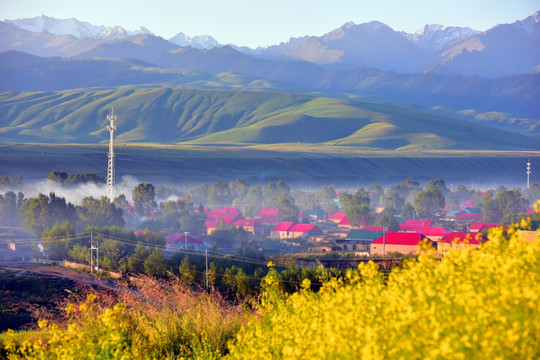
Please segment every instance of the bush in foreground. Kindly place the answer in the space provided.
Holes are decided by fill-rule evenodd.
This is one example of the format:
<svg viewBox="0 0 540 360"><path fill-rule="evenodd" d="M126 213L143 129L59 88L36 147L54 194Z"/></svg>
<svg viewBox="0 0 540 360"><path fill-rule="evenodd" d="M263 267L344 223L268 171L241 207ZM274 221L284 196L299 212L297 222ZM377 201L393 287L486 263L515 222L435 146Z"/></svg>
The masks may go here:
<svg viewBox="0 0 540 360"><path fill-rule="evenodd" d="M272 271L265 279L266 292L263 297L266 302L266 309L261 319L256 319L240 331L231 349L231 359L487 359L540 359L540 241L530 243L520 238L514 227L506 235L501 228L490 234L490 241L480 249L467 248L453 251L440 260L428 253L407 261L402 268L396 268L386 280L374 264L360 265L359 271L349 271L344 280L331 280L317 293L310 291L307 280L303 290L285 299L275 287L276 273Z"/></svg>
<svg viewBox="0 0 540 360"><path fill-rule="evenodd" d="M65 319L48 320L42 319L38 321L39 331L19 332L8 331L0 336L0 358L17 359L35 358L46 359L113 359L218 358L227 353L227 343L237 333L244 322L244 310L227 304L217 295L202 292L197 294L179 280L165 282L145 277L136 280L136 292L126 288L121 295L121 300L105 295L98 300L94 294L89 294L85 301L68 303L64 308Z"/></svg>

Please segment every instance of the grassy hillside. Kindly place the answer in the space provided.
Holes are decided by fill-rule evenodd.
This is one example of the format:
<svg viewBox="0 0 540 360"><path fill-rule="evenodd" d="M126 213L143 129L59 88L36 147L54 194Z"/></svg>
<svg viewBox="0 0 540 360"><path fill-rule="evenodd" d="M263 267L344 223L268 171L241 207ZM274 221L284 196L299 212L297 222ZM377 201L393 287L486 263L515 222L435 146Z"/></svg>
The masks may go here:
<svg viewBox="0 0 540 360"><path fill-rule="evenodd" d="M307 143L337 146L358 146L376 149L464 149L487 150L540 150L537 139L454 118L384 105L300 95L249 91L215 91L172 88L131 88L109 90L45 92L6 92L0 94L0 141L9 142L76 143L102 143L108 141L106 117L113 106L118 116L117 142L172 143L191 142L197 144L240 143L255 144Z"/></svg>

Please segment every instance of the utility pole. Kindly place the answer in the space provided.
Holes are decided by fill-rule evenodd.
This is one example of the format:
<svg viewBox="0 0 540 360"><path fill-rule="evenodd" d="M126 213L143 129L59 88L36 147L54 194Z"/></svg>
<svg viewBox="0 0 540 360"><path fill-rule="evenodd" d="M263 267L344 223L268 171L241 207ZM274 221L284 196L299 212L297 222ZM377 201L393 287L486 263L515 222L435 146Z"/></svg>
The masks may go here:
<svg viewBox="0 0 540 360"><path fill-rule="evenodd" d="M385 257L385 233L386 233L383 229L383 257Z"/></svg>
<svg viewBox="0 0 540 360"><path fill-rule="evenodd" d="M91 242L90 251L91 249L90 258L90 262L91 262L90 266L91 270L91 275L95 271L93 270L99 271L99 250L97 244L94 246L93 236L93 232L91 231ZM93 262L93 255L94 249L96 252L96 268L94 269Z"/></svg>
<svg viewBox="0 0 540 360"><path fill-rule="evenodd" d="M530 183L531 166L530 159L528 159L527 166L527 173L526 171L527 177L527 189L529 189Z"/></svg>
<svg viewBox="0 0 540 360"><path fill-rule="evenodd" d="M208 252L209 251L205 250L206 262L206 289L208 289Z"/></svg>
<svg viewBox="0 0 540 360"><path fill-rule="evenodd" d="M116 131L116 127L115 123L117 118L114 114L114 108L111 109L111 114L107 115L107 119L110 123L107 128L110 133L110 137L108 157L108 167L107 176L106 191L106 195L112 203L114 199L114 188L115 180L114 157L114 131Z"/></svg>
<svg viewBox="0 0 540 360"><path fill-rule="evenodd" d="M190 232L184 232L185 238L185 248L187 251L187 237L189 233Z"/></svg>

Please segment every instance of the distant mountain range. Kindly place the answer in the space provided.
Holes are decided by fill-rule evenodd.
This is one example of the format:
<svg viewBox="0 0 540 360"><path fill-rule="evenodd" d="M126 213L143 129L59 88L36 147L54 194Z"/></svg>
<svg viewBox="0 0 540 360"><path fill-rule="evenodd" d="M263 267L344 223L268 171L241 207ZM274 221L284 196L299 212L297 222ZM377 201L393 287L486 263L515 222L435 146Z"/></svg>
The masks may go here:
<svg viewBox="0 0 540 360"><path fill-rule="evenodd" d="M540 17L538 12L525 19L511 24L498 25L484 32L480 32L467 28L429 25L411 34L395 31L385 24L375 21L364 24L348 23L322 36L309 36L294 38L281 44L255 49L230 45L234 49L251 57L277 61L289 60L310 62L327 68L345 70L360 67L368 67L401 73L430 72L445 74L471 76L476 75L489 78L536 72L540 69ZM156 38L152 43L162 42L161 46L150 50L168 52L178 47L190 47L202 50L208 50L224 47L209 35L190 37L181 32L168 40L157 37L144 27L129 31L117 26L113 27L96 26L73 18L62 20L42 16L30 19L6 20L0 28L3 38L0 42L0 51L17 50L40 56L81 57L96 53L96 48L119 47L118 51L110 51L109 54L121 55L126 42L137 42L129 39L142 35ZM130 56L129 49L125 57Z"/></svg>
<svg viewBox="0 0 540 360"><path fill-rule="evenodd" d="M0 142L94 143L106 140L104 118L112 105L122 114L120 142L192 143L197 144L259 144L302 143L373 149L412 150L439 149L540 150L540 15L536 13L522 21L496 26L485 32L462 28L428 25L413 34L397 32L379 21L362 24L348 23L322 36L307 36L269 47L253 49L219 45L211 36L189 37L181 32L167 41L143 27L130 31L117 27L96 26L73 19L61 20L44 17L0 22Z"/></svg>

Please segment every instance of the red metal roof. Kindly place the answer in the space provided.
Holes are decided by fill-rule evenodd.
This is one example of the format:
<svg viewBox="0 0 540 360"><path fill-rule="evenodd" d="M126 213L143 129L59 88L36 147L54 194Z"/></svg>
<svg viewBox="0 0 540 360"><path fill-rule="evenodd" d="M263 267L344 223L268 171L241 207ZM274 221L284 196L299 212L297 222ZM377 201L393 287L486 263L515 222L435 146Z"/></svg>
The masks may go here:
<svg viewBox="0 0 540 360"><path fill-rule="evenodd" d="M320 228L315 225L311 224L295 224L290 231L296 233L305 233L318 234L322 234L322 232Z"/></svg>
<svg viewBox="0 0 540 360"><path fill-rule="evenodd" d="M343 219L342 217L338 224L340 226L349 226L348 216L344 216Z"/></svg>
<svg viewBox="0 0 540 360"><path fill-rule="evenodd" d="M279 223L281 216L279 209L271 208L264 208L254 217L260 219L262 223L269 224Z"/></svg>
<svg viewBox="0 0 540 360"><path fill-rule="evenodd" d="M327 219L332 220L341 220L344 216L345 218L345 213L343 212L337 212L333 214Z"/></svg>
<svg viewBox="0 0 540 360"><path fill-rule="evenodd" d="M181 233L176 233L171 235L166 239L166 243L170 244L175 243L180 243L185 244L185 234ZM197 239L193 238L188 235L187 238L187 243L190 244L201 244L203 243L201 239Z"/></svg>
<svg viewBox="0 0 540 360"><path fill-rule="evenodd" d="M477 245L481 242L485 242L489 240L481 233L454 232L452 232L443 237L439 242L442 243L462 243L467 242L471 244Z"/></svg>
<svg viewBox="0 0 540 360"><path fill-rule="evenodd" d="M469 230L476 230L480 232L485 229L488 228L493 227L497 227L501 225L498 223L477 222L476 222L469 226Z"/></svg>
<svg viewBox="0 0 540 360"><path fill-rule="evenodd" d="M433 222L433 221L412 220L406 220L400 225L400 229L403 231L412 231L417 232L420 228L425 227L430 227Z"/></svg>
<svg viewBox="0 0 540 360"><path fill-rule="evenodd" d="M474 213L464 213L456 216L456 220L482 220L483 217L482 214Z"/></svg>
<svg viewBox="0 0 540 360"><path fill-rule="evenodd" d="M279 224L274 227L271 231L288 231L293 227L294 223L292 222L280 222Z"/></svg>
<svg viewBox="0 0 540 360"><path fill-rule="evenodd" d="M418 232L429 237L430 236L443 236L445 235L447 231L445 227L423 227L419 229Z"/></svg>
<svg viewBox="0 0 540 360"><path fill-rule="evenodd" d="M389 232L373 241L372 244L383 244L383 241L385 244L400 245L417 245L425 240L429 243L432 243L432 241L428 239L425 235L418 233Z"/></svg>

